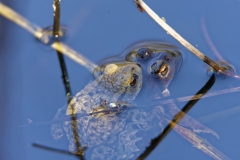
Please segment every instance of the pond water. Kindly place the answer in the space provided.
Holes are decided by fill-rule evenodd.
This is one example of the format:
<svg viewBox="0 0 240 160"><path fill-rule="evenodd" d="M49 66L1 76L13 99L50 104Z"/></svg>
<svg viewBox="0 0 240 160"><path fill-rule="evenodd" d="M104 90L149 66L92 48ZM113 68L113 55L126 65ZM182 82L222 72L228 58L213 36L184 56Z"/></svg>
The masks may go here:
<svg viewBox="0 0 240 160"><path fill-rule="evenodd" d="M26 31L1 16L0 36L2 40L0 44L0 63L1 67L0 90L1 129L0 136L1 146L0 159L78 159L75 157L33 147L33 143L39 144L57 149L68 150L68 141L66 137L57 141L52 137L49 124L36 124L51 121L59 108L67 105L59 64L56 52L47 46L42 45ZM198 59L165 32L145 13L141 13L137 10L133 1L84 1L72 0L61 2L61 24L67 28L68 34L64 42L77 51L81 53L86 57L96 63L105 58L119 54L127 47L139 41L152 40L157 40L169 43L179 48L185 53L184 61L179 73L175 77L168 88L171 94L170 98L177 98L195 94L206 82L209 78L206 73L206 65ZM239 28L240 4L239 0L225 1L169 1L165 0L161 1L153 0L146 2L154 11L162 17L178 32L191 43L208 56L217 61L217 59L205 37L202 29L203 25L202 20L204 19L206 27L213 43L224 58L233 65L237 73L240 73L239 57L239 41L240 33ZM239 93L237 92L212 97L200 100L188 114L201 122L219 134L220 140L209 134L199 134L202 138L206 139L219 150L232 159L238 159L240 155L238 149L240 145L240 129L236 123L240 121L238 109L234 114L227 113L222 115L204 117L206 116L236 107L240 105ZM197 149L176 133L172 131L152 153L147 159L212 159L207 155ZM36 1L24 0L20 1L14 0L0 0L5 4L9 6L31 21L43 27L49 26L53 24L52 2L46 0ZM73 96L87 85L93 78L92 74L83 67L66 58ZM217 79L210 92L239 87L239 81L233 78ZM175 104L181 109L187 102L180 102ZM32 120L33 124L26 126Z"/></svg>

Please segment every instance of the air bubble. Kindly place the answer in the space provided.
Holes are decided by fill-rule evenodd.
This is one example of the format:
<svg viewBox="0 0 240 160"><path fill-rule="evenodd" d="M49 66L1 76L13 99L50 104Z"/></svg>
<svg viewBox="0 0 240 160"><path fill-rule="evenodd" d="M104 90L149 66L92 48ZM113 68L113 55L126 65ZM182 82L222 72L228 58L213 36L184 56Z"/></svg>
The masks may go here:
<svg viewBox="0 0 240 160"><path fill-rule="evenodd" d="M139 50L138 48L137 54L137 58L141 60L148 60L150 56L150 54L153 52L148 48L140 48Z"/></svg>
<svg viewBox="0 0 240 160"><path fill-rule="evenodd" d="M56 40L60 41L64 40L64 37L65 39L67 33L67 29L63 27L60 26L59 28L59 32L58 35L54 35L53 32L53 26L51 26L43 28L41 31L38 31L43 35L38 39L42 44L46 45L50 45L56 41Z"/></svg>
<svg viewBox="0 0 240 160"><path fill-rule="evenodd" d="M114 103L110 103L109 106L109 108L116 108L118 106Z"/></svg>

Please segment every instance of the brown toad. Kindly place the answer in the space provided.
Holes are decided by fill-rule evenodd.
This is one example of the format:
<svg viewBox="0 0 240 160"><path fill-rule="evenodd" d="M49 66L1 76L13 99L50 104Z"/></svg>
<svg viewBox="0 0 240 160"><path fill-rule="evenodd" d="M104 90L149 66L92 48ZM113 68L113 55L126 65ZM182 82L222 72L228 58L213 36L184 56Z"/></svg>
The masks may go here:
<svg viewBox="0 0 240 160"><path fill-rule="evenodd" d="M163 122L169 122L170 118L168 114L164 114L164 109L156 103L154 108L146 108L142 109L138 107L133 107L133 102L142 88L143 82L147 84L147 89L152 84L153 89L162 90L162 96L168 96L169 94L167 87L181 66L182 60L181 53L176 51L174 47L169 51L169 46L157 44L145 44L140 43L130 47L122 58L117 60L113 57L104 60L99 68L96 69L94 74L97 79L90 83L74 97L64 114L71 115L79 114L76 121L68 120L61 124L52 124L52 132L54 137L58 138L63 135L62 128L64 129L69 140L69 150L76 154L80 154L77 145L77 139L73 132L73 129L78 131L78 135L82 147L86 147L90 154L91 159L136 159L152 138L162 131L163 127ZM217 154L222 154L199 137L192 139L191 133L195 136L191 131L179 126L175 128L177 132L197 147L202 148L212 147ZM211 133L216 136L219 136L210 129L204 126L189 116L187 114L180 124L196 132L200 132ZM168 108L170 115L174 116L179 110L174 104L168 104ZM55 117L55 120L62 116L60 110ZM159 98L159 95L150 95L150 97ZM145 100L143 101L138 101L148 106Z"/></svg>
<svg viewBox="0 0 240 160"><path fill-rule="evenodd" d="M162 114L162 110L159 106L149 112L146 112L141 109L133 110L121 110L125 107L129 106L141 90L142 84L142 71L140 67L134 63L125 62L123 63L109 64L100 68L101 73L94 81L90 83L74 97L66 111L66 115L79 114L89 115L80 117L75 121L78 132L82 146L92 150L92 159L101 157L101 159L127 159L135 157L134 153L139 151L135 143L143 138L136 137L136 133L141 130L145 131L157 126L157 128L161 124ZM63 127L69 140L69 150L74 153L77 153L76 140L74 134L73 136L72 127L74 126L70 120L65 122L62 124L52 124L52 133L55 139L60 138L63 134L61 127ZM63 116L60 109L56 115L55 120ZM149 126L148 123L155 121L155 125Z"/></svg>

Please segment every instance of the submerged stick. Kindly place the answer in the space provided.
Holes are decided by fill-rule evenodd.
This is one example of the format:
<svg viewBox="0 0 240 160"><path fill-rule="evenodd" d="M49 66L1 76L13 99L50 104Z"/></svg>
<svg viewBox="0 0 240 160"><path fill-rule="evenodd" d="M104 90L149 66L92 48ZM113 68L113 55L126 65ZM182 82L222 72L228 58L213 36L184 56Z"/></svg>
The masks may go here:
<svg viewBox="0 0 240 160"><path fill-rule="evenodd" d="M45 150L54 152L68 155L72 155L76 156L76 154L72 153L71 152L59 149L57 149L50 147L42 145L41 145L34 143L33 142L32 146L37 148L44 149Z"/></svg>
<svg viewBox="0 0 240 160"><path fill-rule="evenodd" d="M42 29L40 27L29 22L28 20L21 16L10 8L6 6L0 2L0 14L6 18L20 26L32 34L37 38L41 38L42 34L39 32L38 31Z"/></svg>
<svg viewBox="0 0 240 160"><path fill-rule="evenodd" d="M58 55L59 60L61 69L62 71L62 76L66 92L68 103L69 105L72 98L70 86L69 77L68 79L67 69L65 63L63 54L61 54L62 50L57 50L56 48L56 51ZM60 43L59 36L60 38L60 0L54 0L53 6L54 14L53 34L53 35L55 38L55 43ZM71 116L72 130L75 142L75 144L77 148L76 155L79 160L84 160L84 149L81 147L80 138L78 134L77 125L77 123L75 123L76 118L73 115ZM73 108L72 108L73 110L75 109Z"/></svg>
<svg viewBox="0 0 240 160"><path fill-rule="evenodd" d="M1 3L0 4L0 15L1 15L6 18L15 23L21 27L25 29L33 35L39 40L41 39L43 35L42 32L43 30L38 26L30 22L26 19L20 15L10 8L5 5ZM74 61L83 66L91 72L98 66L92 62L84 57L79 53L75 51L69 47L65 44L60 42L53 42L51 45L52 48L60 52Z"/></svg>
<svg viewBox="0 0 240 160"><path fill-rule="evenodd" d="M176 132L192 144L193 144L193 146L199 149L216 160L230 160L230 158L228 157L216 148L210 143L206 140L198 136L190 130L185 128L178 125L176 125L174 129ZM174 123L173 125L175 125Z"/></svg>
<svg viewBox="0 0 240 160"><path fill-rule="evenodd" d="M56 42L51 45L51 46L54 50L55 49L64 54L74 61L83 66L91 72L93 72L93 70L98 66L92 62L74 50L69 47L65 44L60 42Z"/></svg>
<svg viewBox="0 0 240 160"><path fill-rule="evenodd" d="M68 99L68 102L70 102L72 98L70 89L70 85L64 60L62 54L66 55L67 56L74 61L88 69L90 72L94 72L93 71L97 66L89 60L82 56L78 53L69 47L65 44L64 44L59 41L60 25L60 1L58 0L54 0L54 6L53 4L54 12L54 23L52 32L49 32L47 36L53 36L55 37L55 41L51 44L51 47L57 51L63 75L63 78ZM49 44L51 42L49 38L50 37L44 37L43 30L39 27L38 26L33 24L23 17L8 7L1 3L0 4L0 14L6 18L17 24L28 31L32 34L39 40L45 44ZM73 132L78 150L76 155L79 159L84 160L83 153L84 155L84 149L81 148L80 142L76 128L75 117L71 117L72 119ZM33 144L33 146L48 150L57 151L56 149L35 144ZM63 151L59 151L59 152L67 154L72 154L69 152Z"/></svg>
<svg viewBox="0 0 240 160"><path fill-rule="evenodd" d="M215 55L216 55L219 60L223 62L226 61L221 55L213 43L210 37L206 26L205 20L202 16L201 23L201 28L204 36L211 49Z"/></svg>
<svg viewBox="0 0 240 160"><path fill-rule="evenodd" d="M229 74L226 67L220 65L209 58L197 49L186 40L180 35L172 28L162 19L150 8L149 8L147 4L146 4L141 0L134 0L137 6L140 11L146 11L147 14L157 23L169 34L178 41L186 48L195 55L210 66L217 72L220 73L225 74L229 75Z"/></svg>
<svg viewBox="0 0 240 160"><path fill-rule="evenodd" d="M138 158L138 160L141 160L146 158L161 142L170 132L170 131L176 127L181 120L193 106L197 103L199 99L191 99L182 109L181 111L180 111L176 114L175 115L171 121L168 121L168 124L160 134L155 138L151 140L150 146L148 146L145 150ZM210 88L211 90L211 88L215 82L215 75L213 74L206 84L198 91L196 95L197 95L201 94L202 96L207 93ZM195 98L195 96L192 97ZM205 150L204 153L206 153ZM210 153L209 155L211 155Z"/></svg>
<svg viewBox="0 0 240 160"><path fill-rule="evenodd" d="M69 104L72 99L72 97L70 83L68 75L67 69L64 58L63 54L57 50L56 50L58 57L62 73L62 77L65 88L66 95L68 103ZM53 35L55 38L55 42L59 42L60 32L60 0L54 0L53 7L54 12L54 16L53 31Z"/></svg>
<svg viewBox="0 0 240 160"><path fill-rule="evenodd" d="M159 103L157 104L166 104L178 102L182 102L192 100L196 100L202 98L200 99L205 98L207 98L221 95L226 94L238 92L240 92L240 86L238 87L227 89L226 89L215 91L210 92L205 94L206 95L198 94L193 97L192 98L192 94L191 96L187 96L173 99L162 100L158 100L154 101L154 103L153 104L157 102Z"/></svg>

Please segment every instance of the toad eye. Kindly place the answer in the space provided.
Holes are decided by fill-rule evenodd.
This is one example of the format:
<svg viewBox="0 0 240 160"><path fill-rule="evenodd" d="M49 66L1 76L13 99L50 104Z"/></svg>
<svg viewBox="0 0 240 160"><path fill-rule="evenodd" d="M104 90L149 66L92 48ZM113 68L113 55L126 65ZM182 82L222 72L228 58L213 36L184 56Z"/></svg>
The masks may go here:
<svg viewBox="0 0 240 160"><path fill-rule="evenodd" d="M135 86L137 82L138 76L139 75L133 74L130 81L130 86Z"/></svg>
<svg viewBox="0 0 240 160"><path fill-rule="evenodd" d="M146 60L149 59L150 55L152 52L149 48L140 48L137 52L137 58L142 60Z"/></svg>
<svg viewBox="0 0 240 160"><path fill-rule="evenodd" d="M159 78L160 75L161 78L165 78L168 74L169 70L169 66L165 63L161 61L156 61L158 62L153 63L151 67L150 68L150 72L153 77L158 78Z"/></svg>
<svg viewBox="0 0 240 160"><path fill-rule="evenodd" d="M169 69L167 64L165 63L163 63L160 68L160 69L159 73L163 76L167 76L165 75L167 74Z"/></svg>

